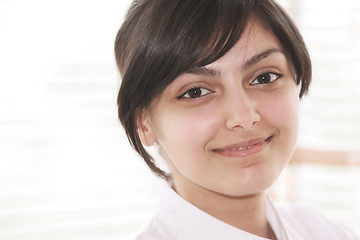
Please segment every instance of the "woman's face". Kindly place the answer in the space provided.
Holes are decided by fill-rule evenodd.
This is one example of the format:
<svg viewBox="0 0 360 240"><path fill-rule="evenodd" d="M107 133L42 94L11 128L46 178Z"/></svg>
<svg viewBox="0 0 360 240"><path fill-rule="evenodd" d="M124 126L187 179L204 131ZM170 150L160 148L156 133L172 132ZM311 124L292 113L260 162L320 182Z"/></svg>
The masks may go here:
<svg viewBox="0 0 360 240"><path fill-rule="evenodd" d="M231 196L243 196L262 192L272 184L279 175L293 153L296 141L298 128L299 97L299 90L295 83L291 64L285 56L281 45L273 33L263 28L261 24L254 22L246 28L242 37L228 53L216 61L204 67L195 69L179 76L166 88L158 98L154 99L144 115L138 119L139 133L143 143L151 146L155 141L160 145L162 152L170 166L176 190L180 192L206 190Z"/></svg>

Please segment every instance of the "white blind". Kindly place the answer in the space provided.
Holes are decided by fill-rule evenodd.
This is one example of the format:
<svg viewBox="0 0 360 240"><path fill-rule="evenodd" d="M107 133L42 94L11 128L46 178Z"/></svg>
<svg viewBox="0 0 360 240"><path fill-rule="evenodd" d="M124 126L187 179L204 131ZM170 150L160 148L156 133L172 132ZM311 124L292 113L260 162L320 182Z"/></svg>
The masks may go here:
<svg viewBox="0 0 360 240"><path fill-rule="evenodd" d="M360 150L360 82L358 79L358 74L360 67L360 1L356 0L333 1L321 0L314 1L308 0L300 1L301 11L298 15L299 24L310 51L313 62L313 81L309 95L305 100L303 108L304 112L303 126L300 140L300 144L305 147L338 150Z"/></svg>
<svg viewBox="0 0 360 240"><path fill-rule="evenodd" d="M116 99L119 77L114 63L113 46L114 39L129 1L108 0L104 1L72 0L52 1L38 0L32 1L17 0L13 1L0 1L0 180L0 240L99 239L133 239L134 235L143 222L150 216L156 203L159 183L132 151L117 120Z"/></svg>

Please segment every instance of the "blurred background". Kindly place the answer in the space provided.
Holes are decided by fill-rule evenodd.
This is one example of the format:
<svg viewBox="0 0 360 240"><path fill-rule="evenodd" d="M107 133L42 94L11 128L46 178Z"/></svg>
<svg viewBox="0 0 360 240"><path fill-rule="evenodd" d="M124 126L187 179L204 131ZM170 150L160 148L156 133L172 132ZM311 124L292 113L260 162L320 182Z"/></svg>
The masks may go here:
<svg viewBox="0 0 360 240"><path fill-rule="evenodd" d="M130 0L73 0L51 1L0 0L0 240L54 240L61 239L92 240L133 239L136 233L154 213L163 183L151 173L130 147L117 119L116 98L120 79L113 56L113 42L126 10L130 4ZM329 0L281 0L282 4L294 19L303 34L313 60L313 81L310 93L302 102L302 117L298 148L291 163L270 191L277 203L298 202L311 206L334 220L342 222L360 233L360 82L359 78L360 60L360 0L333 1Z"/></svg>

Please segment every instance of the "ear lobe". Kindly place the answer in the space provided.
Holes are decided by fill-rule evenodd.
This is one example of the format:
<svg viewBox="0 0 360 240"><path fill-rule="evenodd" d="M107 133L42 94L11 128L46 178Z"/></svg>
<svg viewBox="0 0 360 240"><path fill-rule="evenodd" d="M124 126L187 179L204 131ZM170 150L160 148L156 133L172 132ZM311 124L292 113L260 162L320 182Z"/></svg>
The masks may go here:
<svg viewBox="0 0 360 240"><path fill-rule="evenodd" d="M153 133L151 126L149 122L145 111L144 110L138 112L135 117L136 125L138 134L143 145L148 146L152 146L156 141L156 139Z"/></svg>

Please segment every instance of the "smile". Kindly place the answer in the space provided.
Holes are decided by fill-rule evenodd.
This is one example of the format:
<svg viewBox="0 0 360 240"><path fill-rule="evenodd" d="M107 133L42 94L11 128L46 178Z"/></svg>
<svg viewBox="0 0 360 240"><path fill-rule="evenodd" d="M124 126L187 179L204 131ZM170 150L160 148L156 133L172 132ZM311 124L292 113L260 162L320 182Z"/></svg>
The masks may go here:
<svg viewBox="0 0 360 240"><path fill-rule="evenodd" d="M268 144L269 144L273 137L274 136L269 136L271 137L264 138L260 138L245 142L238 143L229 145L218 149L214 149L213 152L214 152L221 155L229 157L243 157L251 155L259 152L266 148Z"/></svg>

